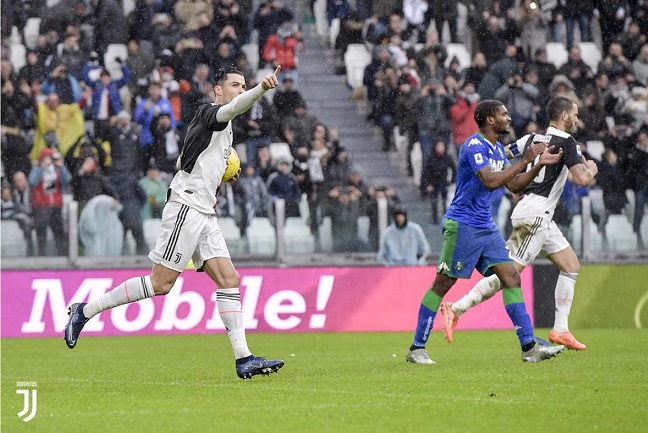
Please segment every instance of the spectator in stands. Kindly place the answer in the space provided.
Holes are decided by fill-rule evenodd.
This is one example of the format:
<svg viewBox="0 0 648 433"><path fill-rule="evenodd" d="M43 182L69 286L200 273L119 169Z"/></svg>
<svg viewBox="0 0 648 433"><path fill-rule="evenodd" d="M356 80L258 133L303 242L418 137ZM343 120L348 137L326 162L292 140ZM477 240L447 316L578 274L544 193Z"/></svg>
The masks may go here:
<svg viewBox="0 0 648 433"><path fill-rule="evenodd" d="M594 11L594 17L598 19L601 29L603 52L607 52L610 45L624 29L625 21L629 13L627 0L606 0L597 2L597 10Z"/></svg>
<svg viewBox="0 0 648 433"><path fill-rule="evenodd" d="M2 81L2 92L0 112L0 118L1 126L0 130L1 140L1 157L6 177L11 179L14 173L20 171L28 174L31 169L31 163L29 158L29 154L31 150L31 143L27 142L18 113L21 111L20 101L30 101L20 92L15 92L12 81Z"/></svg>
<svg viewBox="0 0 648 433"><path fill-rule="evenodd" d="M458 15L457 2L453 0L437 0L432 2L432 16L434 17L436 30L441 38L443 31L443 24L447 21L451 38L450 43L458 43L457 34L457 27Z"/></svg>
<svg viewBox="0 0 648 433"><path fill-rule="evenodd" d="M292 172L296 177L298 181L302 195L306 194L307 201L310 203L313 198L312 196L313 190L311 181L308 161L310 152L308 147L305 145L301 145L293 151L294 157Z"/></svg>
<svg viewBox="0 0 648 433"><path fill-rule="evenodd" d="M628 166L627 177L630 181L630 184L635 193L635 205L633 223L633 230L641 238L641 226L645 211L645 207L648 202L648 132L644 129L639 133L635 146L628 152ZM643 242L639 245L643 248ZM646 239L641 240L646 242Z"/></svg>
<svg viewBox="0 0 648 433"><path fill-rule="evenodd" d="M294 141L298 144L305 144L310 143L312 132L318 122L317 118L313 114L308 113L306 101L302 99L297 102L295 106L292 114L285 118L282 126L282 130L290 129L295 133Z"/></svg>
<svg viewBox="0 0 648 433"><path fill-rule="evenodd" d="M487 99L493 99L496 91L505 83L507 82L508 78L513 76L519 69L516 58L518 53L516 45L508 45L506 48L504 57L494 63L489 63L489 67L478 87L478 92L481 96L482 100Z"/></svg>
<svg viewBox="0 0 648 433"><path fill-rule="evenodd" d="M434 31L429 32L431 42L426 44L424 48L415 54L414 58L423 84L433 78L440 79L444 76L444 66L447 55L445 48L438 42L438 33Z"/></svg>
<svg viewBox="0 0 648 433"><path fill-rule="evenodd" d="M632 63L632 67L636 80L644 86L648 85L648 44L644 44L641 48L639 55L635 59Z"/></svg>
<svg viewBox="0 0 648 433"><path fill-rule="evenodd" d="M30 187L27 176L23 172L19 171L14 173L12 177L13 193L13 200L16 212L12 218L18 221L20 227L23 232L27 246L27 253L30 257L35 254L32 236L32 231L34 227L33 212Z"/></svg>
<svg viewBox="0 0 648 433"><path fill-rule="evenodd" d="M275 171L275 167L276 163L272 159L270 152L269 146L265 145L261 145L257 147L257 153L255 158L253 159L255 168L262 179L266 182L271 174Z"/></svg>
<svg viewBox="0 0 648 433"><path fill-rule="evenodd" d="M78 81L75 77L68 73L66 64L60 63L55 65L51 72L42 84L41 91L46 95L57 94L61 104L73 104L79 102L82 94L82 89Z"/></svg>
<svg viewBox="0 0 648 433"><path fill-rule="evenodd" d="M246 42L248 38L247 32L248 20L246 11L241 6L237 0L217 0L214 10L214 24L219 28L224 28L228 26L232 27L241 43L242 44Z"/></svg>
<svg viewBox="0 0 648 433"><path fill-rule="evenodd" d="M540 84L544 87L548 87L553 79L557 72L556 66L552 63L548 61L547 52L546 47L540 47L535 50L534 55L534 60L528 66L529 68L533 68L537 71L539 79Z"/></svg>
<svg viewBox="0 0 648 433"><path fill-rule="evenodd" d="M270 36L276 33L279 27L284 20L292 20L293 14L287 9L277 0L269 0L261 2L253 20L253 28L258 30L259 68L263 68L266 62L263 55L265 46Z"/></svg>
<svg viewBox="0 0 648 433"><path fill-rule="evenodd" d="M366 66L363 75L363 84L367 90L367 98L370 102L374 101L377 95L377 90L376 79L379 73L382 73L386 67L390 64L390 51L385 47L381 46L377 46L374 50L373 58L370 64Z"/></svg>
<svg viewBox="0 0 648 433"><path fill-rule="evenodd" d="M399 92L396 101L396 123L399 129L399 134L407 137L406 164L407 176L413 176L413 169L411 161L411 152L414 146L414 143L418 141L418 130L417 125L419 92L412 85L405 76L401 75L399 79Z"/></svg>
<svg viewBox="0 0 648 433"><path fill-rule="evenodd" d="M570 50L574 45L574 38L575 24L577 23L579 27L581 42L591 42L590 27L590 22L594 8L595 1L591 0L577 0L575 1L566 1L561 4L560 12L562 13L565 21L567 33L567 49Z"/></svg>
<svg viewBox="0 0 648 433"><path fill-rule="evenodd" d="M209 21L213 21L214 15L214 6L211 1L203 0L178 0L173 7L174 13L176 20L180 26L180 30L184 33L191 32L199 27L198 18L204 13Z"/></svg>
<svg viewBox="0 0 648 433"><path fill-rule="evenodd" d="M177 131L173 126L172 121L172 114L166 113L162 113L154 118L151 126L153 130L153 143L150 147L151 152L150 157L154 159L164 173L175 173L176 170L175 165L180 152L180 137Z"/></svg>
<svg viewBox="0 0 648 433"><path fill-rule="evenodd" d="M537 49L545 46L547 41L547 33L548 23L543 12L533 0L522 0L519 10L518 23L520 30L520 38L522 50L525 55L530 58Z"/></svg>
<svg viewBox="0 0 648 433"><path fill-rule="evenodd" d="M299 203L301 199L301 192L297 178L292 173L291 161L285 156L278 157L276 166L277 171L271 174L267 181L268 191L274 202L279 199L285 199L285 217L296 217L300 215L299 207Z"/></svg>
<svg viewBox="0 0 648 433"><path fill-rule="evenodd" d="M622 113L626 113L632 116L632 123L633 131L636 133L648 123L648 90L644 87L634 87L631 91L631 98L623 103L620 109Z"/></svg>
<svg viewBox="0 0 648 433"><path fill-rule="evenodd" d="M479 52L484 53L488 64L491 65L497 61L504 57L507 43L507 34L500 24L499 17L492 15L488 12L485 12L482 17L481 15L472 26L473 30L473 41L477 47Z"/></svg>
<svg viewBox="0 0 648 433"><path fill-rule="evenodd" d="M326 174L325 178L326 184L326 189L329 190L336 186L344 184L349 176L351 166L348 152L344 147L340 147L336 151L326 167Z"/></svg>
<svg viewBox="0 0 648 433"><path fill-rule="evenodd" d="M94 5L94 9L92 17L94 24L94 50L99 54L100 58L103 58L109 44L125 44L127 41L125 20L122 6L115 0L101 0Z"/></svg>
<svg viewBox="0 0 648 433"><path fill-rule="evenodd" d="M115 190L101 170L96 159L93 155L87 155L78 169L72 173L72 190L74 198L79 204L79 211L80 213L89 200L99 195L106 195L117 199L117 195Z"/></svg>
<svg viewBox="0 0 648 433"><path fill-rule="evenodd" d="M364 43L362 32L364 26L364 22L356 10L349 10L348 13L341 17L340 30L335 41L334 47L336 50L336 74L345 74L346 70L344 64L344 56L350 44L360 44Z"/></svg>
<svg viewBox="0 0 648 433"><path fill-rule="evenodd" d="M134 118L135 122L141 125L140 140L140 149L141 153L140 160L140 166L143 172L148 166L149 160L153 152L152 145L154 140L152 126L153 119L163 113L167 113L170 117L172 130L176 128L176 121L173 114L173 110L169 100L162 97L160 82L153 81L149 83L149 97L141 100L137 107Z"/></svg>
<svg viewBox="0 0 648 433"><path fill-rule="evenodd" d="M127 64L125 64L121 58L115 58L115 61L121 65L122 77L118 80L112 80L110 73L106 69L102 69L98 79L92 79L88 73L89 69L87 65L84 69L83 79L92 90L92 117L94 120L94 128L95 136L100 139L104 139L108 137L111 119L119 113L122 109L122 102L120 94L120 89L130 81L130 70Z"/></svg>
<svg viewBox="0 0 648 433"><path fill-rule="evenodd" d="M140 164L138 163L139 159L139 126L132 124L130 114L122 109L117 115L114 121L111 122L113 125L109 132L108 139L110 143L111 151L112 163L110 167L110 172L132 172L139 175Z"/></svg>
<svg viewBox="0 0 648 433"><path fill-rule="evenodd" d="M591 69L581 58L581 50L578 45L574 45L569 50L569 56L567 62L561 66L557 73L565 76L574 84L576 93L580 97L582 97L587 87L592 85L594 75Z"/></svg>
<svg viewBox="0 0 648 433"><path fill-rule="evenodd" d="M43 66L38 57L38 53L32 49L26 49L26 64L21 68L17 77L19 82L25 80L29 85L35 80L40 80L44 77L45 73Z"/></svg>
<svg viewBox="0 0 648 433"><path fill-rule="evenodd" d="M419 108L418 127L418 132L422 155L422 160L426 162L433 152L435 142L440 140L449 143L451 131L450 116L450 108L455 102L454 98L448 95L444 85L437 80L430 80L421 90L421 96Z"/></svg>
<svg viewBox="0 0 648 433"><path fill-rule="evenodd" d="M169 178L161 172L159 167L156 163L151 163L145 176L138 180L147 197L147 202L143 205L141 213L142 219L161 218L166 199L167 192L169 185Z"/></svg>
<svg viewBox="0 0 648 433"><path fill-rule="evenodd" d="M140 41L136 39L131 39L128 43L128 56L126 60L126 64L131 72L129 86L132 100L131 107L135 106L136 97L145 97L146 91L148 84L148 79L155 66L155 60L150 51L146 51L141 48Z"/></svg>
<svg viewBox="0 0 648 433"><path fill-rule="evenodd" d="M42 256L46 255L47 226L51 228L54 237L57 254L61 255L65 254L67 242L62 218L63 194L70 183L72 177L64 164L63 158L58 151L47 148L40 152L38 165L30 172L29 183L32 189L32 203L34 215L34 222L38 243L38 254Z"/></svg>
<svg viewBox="0 0 648 433"><path fill-rule="evenodd" d="M148 197L146 193L139 183L137 178L133 172L115 172L110 177L110 183L119 199L122 208L119 214L119 218L124 228L124 238L129 230L136 244L136 255L142 255L148 254L149 249L145 241L141 214L143 207L147 202Z"/></svg>
<svg viewBox="0 0 648 433"><path fill-rule="evenodd" d="M508 78L507 82L499 88L495 94L495 99L501 101L505 106L509 108L509 116L512 118L511 123L518 137L522 129L530 120L535 120L535 109L540 92L538 88L532 84L524 81L522 75L522 71L518 71L513 77Z"/></svg>
<svg viewBox="0 0 648 433"><path fill-rule="evenodd" d="M473 55L471 65L463 71L463 83L472 83L477 90L482 80L488 69L486 62L486 59L483 53L478 52Z"/></svg>
<svg viewBox="0 0 648 433"><path fill-rule="evenodd" d="M93 157L95 160L98 166L102 171L107 169L106 163L108 155L100 140L96 140L90 133L86 133L78 138L74 144L65 155L64 160L66 166L72 175L77 172L83 164L86 157Z"/></svg>
<svg viewBox="0 0 648 433"><path fill-rule="evenodd" d="M447 191L449 184L454 182L457 168L455 163L446 152L446 143L442 140L437 140L434 146L434 152L424 162L420 186L422 195L427 195L431 201L432 217L430 222L436 226L439 222L438 199L441 199L442 206L441 216L445 215L447 198ZM449 170L451 173L451 181L448 180Z"/></svg>
<svg viewBox="0 0 648 433"><path fill-rule="evenodd" d="M330 216L332 225L333 245L334 252L357 252L365 249L358 237L357 219L363 214L362 199L362 192L352 186L338 186L328 192L328 198L322 212L323 216Z"/></svg>
<svg viewBox="0 0 648 433"><path fill-rule="evenodd" d="M88 256L121 256L123 253L123 227L117 215L121 209L120 203L108 196L100 195L91 199L80 214L79 223L79 239L84 248L83 255Z"/></svg>
<svg viewBox="0 0 648 433"><path fill-rule="evenodd" d="M289 76L283 76L282 85L278 88L273 97L273 104L279 119L284 118L293 113L296 106L304 101L303 97L295 87L292 78Z"/></svg>
<svg viewBox="0 0 648 433"><path fill-rule="evenodd" d="M630 71L631 65L629 60L623 54L621 45L617 43L611 43L609 47L608 53L598 66L598 73L605 73L611 82L614 82L618 77L627 75L626 74Z"/></svg>
<svg viewBox="0 0 648 433"><path fill-rule="evenodd" d="M407 23L407 33L413 35L413 39L418 43L424 43L427 29L429 27L430 17L433 15L427 11L429 11L429 5L427 0L404 0L402 8L403 15ZM451 19L449 21L450 30L452 33L452 26ZM455 18L455 37L456 35L456 15Z"/></svg>
<svg viewBox="0 0 648 433"><path fill-rule="evenodd" d="M174 48L176 44L181 38L181 33L179 32L170 15L166 13L158 13L153 16L152 21L153 26L152 39L155 57L157 58L162 54L164 50L170 50Z"/></svg>
<svg viewBox="0 0 648 433"><path fill-rule="evenodd" d="M50 60L54 64L61 64L65 66L69 74L77 79L81 79L81 71L88 57L86 52L83 52L79 44L79 38L80 34L78 29L73 26L69 26L62 43L57 44L56 51Z"/></svg>
<svg viewBox="0 0 648 433"><path fill-rule="evenodd" d="M557 74L553 79L549 87L550 97L554 97L561 96L565 97L571 100L576 103L580 108L581 102L574 90L574 85L568 78L563 75Z"/></svg>
<svg viewBox="0 0 648 433"><path fill-rule="evenodd" d="M84 124L82 112L78 104L61 104L58 96L55 92L47 96L43 103L38 103L37 108L37 112L34 118L36 124L35 128L36 132L31 154L31 160L39 159L40 151L45 147L57 147L62 154L66 154L67 150L84 134Z"/></svg>
<svg viewBox="0 0 648 433"><path fill-rule="evenodd" d="M266 184L261 177L257 174L256 170L252 164L243 164L241 176L234 186L236 195L242 211L241 231L243 235L254 217L269 217L269 210L267 205L270 201L270 196Z"/></svg>
<svg viewBox="0 0 648 433"><path fill-rule="evenodd" d="M478 128L474 118L474 112L476 107L480 100L480 96L476 91L476 85L470 81L465 81L461 88L461 90L457 92L456 101L449 109L450 117L450 121L452 132L452 136L454 143L457 156L460 148L470 135L472 135Z"/></svg>
<svg viewBox="0 0 648 433"><path fill-rule="evenodd" d="M393 138L393 131L396 124L396 100L398 89L398 80L395 70L392 66L388 66L383 73L377 74L375 82L376 92L376 96L373 102L371 116L377 126L381 127L383 138L382 150L386 152L395 149Z"/></svg>
<svg viewBox="0 0 648 433"><path fill-rule="evenodd" d="M393 211L394 222L386 229L384 238L377 256L377 262L390 266L406 266L427 265L426 259L431 251L429 244L420 225L414 222L408 221L407 212L404 208L398 208Z"/></svg>
<svg viewBox="0 0 648 433"><path fill-rule="evenodd" d="M292 16L289 20L286 16L277 31L277 33L270 36L265 44L263 51L263 60L274 68L281 64L281 70L279 76L280 82L284 76L289 75L293 80L294 86L298 88L297 59L297 51L298 49L303 51L304 47L302 36L300 31L293 28Z"/></svg>
<svg viewBox="0 0 648 433"><path fill-rule="evenodd" d="M579 119L581 123L578 126L577 136L582 137L583 141L592 140L601 140L603 132L606 132L607 128L605 121L607 114L600 99L598 94L593 88L585 92L583 100L583 106L579 111Z"/></svg>
<svg viewBox="0 0 648 433"><path fill-rule="evenodd" d="M635 59L639 55L641 48L646 42L646 36L641 33L639 23L635 21L631 21L629 24L626 32L620 35L616 39L622 48L623 55L631 61Z"/></svg>
<svg viewBox="0 0 648 433"><path fill-rule="evenodd" d="M598 164L599 172L597 178L597 183L603 191L603 199L606 217L608 216L622 213L626 203L625 186L624 175L618 162L616 153L612 149L607 149L603 152L601 164Z"/></svg>

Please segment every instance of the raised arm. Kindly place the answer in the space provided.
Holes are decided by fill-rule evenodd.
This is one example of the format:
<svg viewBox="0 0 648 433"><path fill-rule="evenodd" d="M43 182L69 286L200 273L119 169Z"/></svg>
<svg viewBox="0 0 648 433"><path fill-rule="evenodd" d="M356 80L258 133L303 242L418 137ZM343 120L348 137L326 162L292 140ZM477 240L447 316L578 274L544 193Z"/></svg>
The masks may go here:
<svg viewBox="0 0 648 433"><path fill-rule="evenodd" d="M278 66L274 72L264 77L261 83L252 89L237 96L230 102L220 107L216 114L216 120L220 123L225 123L231 120L236 116L245 112L250 109L265 92L271 89L276 88L278 84L278 80L277 76L281 70L281 66Z"/></svg>

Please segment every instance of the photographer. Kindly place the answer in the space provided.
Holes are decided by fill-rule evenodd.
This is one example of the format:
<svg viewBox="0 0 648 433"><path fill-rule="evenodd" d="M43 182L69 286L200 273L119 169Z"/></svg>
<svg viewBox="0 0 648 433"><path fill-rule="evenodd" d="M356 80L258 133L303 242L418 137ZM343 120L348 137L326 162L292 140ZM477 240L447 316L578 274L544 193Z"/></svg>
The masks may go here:
<svg viewBox="0 0 648 433"><path fill-rule="evenodd" d="M71 181L70 173L64 164L63 158L57 150L45 148L40 153L38 166L33 169L29 176L29 183L32 188L32 204L34 216L34 222L38 243L38 255L42 256L46 255L47 226L50 227L54 236L58 255L64 255L66 251L66 234L64 228L62 215L63 199L63 193Z"/></svg>
<svg viewBox="0 0 648 433"><path fill-rule="evenodd" d="M57 63L41 86L41 90L44 95L57 94L61 104L71 104L78 103L81 98L83 92L78 80L73 76L68 73L67 66L62 63Z"/></svg>
<svg viewBox="0 0 648 433"><path fill-rule="evenodd" d="M535 85L524 82L521 71L517 71L513 76L508 78L506 83L499 88L495 94L495 99L500 101L509 108L509 115L511 118L511 124L515 131L516 135L520 136L523 127L531 120L535 120L535 111L536 101L540 94L540 90Z"/></svg>
<svg viewBox="0 0 648 433"><path fill-rule="evenodd" d="M426 265L426 258L431 252L430 247L421 227L416 223L407 221L407 211L403 208L396 208L393 213L394 219L393 223L386 229L384 238L377 256L377 261L388 266L407 266Z"/></svg>

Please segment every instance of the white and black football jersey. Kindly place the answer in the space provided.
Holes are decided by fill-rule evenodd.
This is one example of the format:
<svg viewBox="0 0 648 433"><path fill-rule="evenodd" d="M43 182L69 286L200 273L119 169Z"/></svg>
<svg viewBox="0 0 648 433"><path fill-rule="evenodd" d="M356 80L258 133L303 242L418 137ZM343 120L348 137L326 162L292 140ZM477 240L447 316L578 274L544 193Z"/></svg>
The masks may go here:
<svg viewBox="0 0 648 433"><path fill-rule="evenodd" d="M185 142L178 161L178 170L170 185L171 193L169 199L185 204L203 213L215 214L216 197L226 166L227 161L232 148L233 136L231 122L218 122L216 116L221 105L213 103L200 106L187 131Z"/></svg>
<svg viewBox="0 0 648 433"><path fill-rule="evenodd" d="M527 143L540 142L545 143L549 146L555 146L554 152L558 152L562 147L563 155L560 161L553 165L544 166L530 184L525 188L523 197L518 203L513 211L512 218L541 217L551 220L557 204L563 191L568 174L568 170L573 166L582 162L582 154L580 148L574 138L569 134L550 126L544 134L534 134L531 141L528 134L510 145L509 149L514 156L521 156ZM528 165L528 169L539 162L540 156L538 156L533 163Z"/></svg>

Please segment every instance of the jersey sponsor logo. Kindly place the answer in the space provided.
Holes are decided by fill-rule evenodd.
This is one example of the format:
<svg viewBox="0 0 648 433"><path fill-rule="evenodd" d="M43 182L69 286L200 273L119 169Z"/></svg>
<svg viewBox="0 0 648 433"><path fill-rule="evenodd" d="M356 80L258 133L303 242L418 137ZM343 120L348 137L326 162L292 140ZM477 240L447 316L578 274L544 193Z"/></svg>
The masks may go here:
<svg viewBox="0 0 648 433"><path fill-rule="evenodd" d="M492 170L498 172L503 170L504 165L504 161L500 160L498 160L490 159L489 162L490 165Z"/></svg>
<svg viewBox="0 0 648 433"><path fill-rule="evenodd" d="M481 141L477 138L473 138L469 141L468 146L469 147L475 145L481 145Z"/></svg>
<svg viewBox="0 0 648 433"><path fill-rule="evenodd" d="M484 160L483 161L483 157L480 153L476 153L474 156L475 162L478 164L483 164Z"/></svg>

